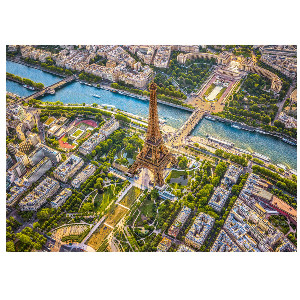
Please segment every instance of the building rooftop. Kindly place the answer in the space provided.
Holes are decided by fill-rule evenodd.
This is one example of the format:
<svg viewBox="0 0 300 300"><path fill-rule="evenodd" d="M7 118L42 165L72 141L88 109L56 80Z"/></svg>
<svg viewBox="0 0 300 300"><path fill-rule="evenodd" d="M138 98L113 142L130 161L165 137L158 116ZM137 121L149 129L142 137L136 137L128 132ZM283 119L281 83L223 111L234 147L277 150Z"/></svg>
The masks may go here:
<svg viewBox="0 0 300 300"><path fill-rule="evenodd" d="M199 249L201 247L214 224L215 219L209 215L201 212L196 219L193 224L186 236L185 239L186 243L190 244L195 247Z"/></svg>
<svg viewBox="0 0 300 300"><path fill-rule="evenodd" d="M73 154L69 157L69 158L57 167L54 171L54 173L63 178L67 177L68 175L71 171L72 170L77 167L77 165L81 163L82 161L83 160L79 157Z"/></svg>
<svg viewBox="0 0 300 300"><path fill-rule="evenodd" d="M170 247L172 243L171 240L165 237L164 237L157 247L157 252L167 252Z"/></svg>
<svg viewBox="0 0 300 300"><path fill-rule="evenodd" d="M183 226L191 212L191 209L186 206L184 206L169 229L168 232L169 235L176 237L178 234L182 226Z"/></svg>
<svg viewBox="0 0 300 300"><path fill-rule="evenodd" d="M230 194L230 191L223 188L219 186L215 191L210 200L208 203L208 205L218 212L220 212L222 209L228 198Z"/></svg>

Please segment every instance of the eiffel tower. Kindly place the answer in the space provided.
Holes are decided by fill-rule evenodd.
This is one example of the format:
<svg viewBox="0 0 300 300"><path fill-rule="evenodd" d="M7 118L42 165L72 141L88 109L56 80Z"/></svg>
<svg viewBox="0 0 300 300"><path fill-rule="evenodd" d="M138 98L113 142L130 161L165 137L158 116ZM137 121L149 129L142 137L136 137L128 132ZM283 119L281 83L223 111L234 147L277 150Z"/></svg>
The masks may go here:
<svg viewBox="0 0 300 300"><path fill-rule="evenodd" d="M138 169L142 168L146 168L150 170L154 175L155 185L162 186L164 185L163 171L170 163L174 163L177 161L168 150L164 144L159 127L159 123L157 107L156 89L157 89L155 82L151 82L150 87L150 99L149 112L148 127L146 137L143 148L137 156L135 161L128 171L129 174L133 175Z"/></svg>

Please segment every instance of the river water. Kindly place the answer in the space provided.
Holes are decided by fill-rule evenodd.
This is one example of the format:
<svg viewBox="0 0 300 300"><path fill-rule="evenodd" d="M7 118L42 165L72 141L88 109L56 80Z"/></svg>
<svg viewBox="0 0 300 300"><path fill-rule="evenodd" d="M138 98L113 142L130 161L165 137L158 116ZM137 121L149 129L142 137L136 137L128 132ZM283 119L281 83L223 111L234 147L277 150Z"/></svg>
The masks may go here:
<svg viewBox="0 0 300 300"><path fill-rule="evenodd" d="M236 147L243 149L260 153L269 157L273 163L278 164L284 164L294 169L297 169L297 147L288 144L274 137L253 132L232 128L231 125L220 122L203 119L195 128L192 133L192 135L204 137L208 135L224 140L234 143Z"/></svg>
<svg viewBox="0 0 300 300"><path fill-rule="evenodd" d="M193 130L192 135L203 136L209 135L232 142L238 147L247 150L258 152L269 157L273 163L277 164L281 163L287 165L293 169L297 169L297 148L286 143L276 138L257 133L237 129L220 122L203 119ZM103 105L107 104L136 115L143 117L148 117L148 101L140 100L101 89L85 85L78 82L74 82L58 90L55 95L46 95L41 100L50 102L61 101L64 103L86 103L88 104L95 103ZM28 78L36 82L41 82L47 86L61 80L61 78L42 71L12 62L8 61L6 63L7 72L23 77ZM158 104L159 118L165 120L166 124L178 129L187 119L191 113L180 109L161 104ZM16 83L7 80L6 85L7 91L23 96L28 96L33 92ZM92 96L97 94L99 97Z"/></svg>

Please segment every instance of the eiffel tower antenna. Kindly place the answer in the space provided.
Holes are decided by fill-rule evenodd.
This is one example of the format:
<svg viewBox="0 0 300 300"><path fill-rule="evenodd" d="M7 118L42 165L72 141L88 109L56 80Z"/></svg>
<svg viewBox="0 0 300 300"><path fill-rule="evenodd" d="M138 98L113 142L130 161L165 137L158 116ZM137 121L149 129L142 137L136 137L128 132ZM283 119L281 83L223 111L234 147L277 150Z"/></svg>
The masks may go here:
<svg viewBox="0 0 300 300"><path fill-rule="evenodd" d="M130 168L128 173L132 175L140 168L146 168L150 170L154 175L155 185L162 186L164 185L163 170L171 163L175 163L175 159L171 153L168 150L164 144L161 133L159 127L159 122L157 106L157 101L156 92L157 88L156 84L152 81L149 88L150 90L149 115L148 122L148 127L146 135L145 142L143 148L136 158L136 160Z"/></svg>

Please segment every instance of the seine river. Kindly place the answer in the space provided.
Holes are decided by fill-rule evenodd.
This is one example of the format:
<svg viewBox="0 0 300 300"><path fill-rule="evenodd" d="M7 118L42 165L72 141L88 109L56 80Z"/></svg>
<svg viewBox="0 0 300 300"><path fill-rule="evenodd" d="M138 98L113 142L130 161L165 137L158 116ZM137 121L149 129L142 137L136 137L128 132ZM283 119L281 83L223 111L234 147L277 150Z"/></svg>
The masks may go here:
<svg viewBox="0 0 300 300"><path fill-rule="evenodd" d="M297 148L286 143L276 138L260 134L237 129L220 122L203 119L196 127L191 134L204 137L208 134L234 143L236 147L252 151L258 152L269 157L274 164L284 164L294 169L297 169ZM94 103L112 105L117 108L139 116L148 117L148 102L100 89L85 85L78 82L74 82L58 90L55 95L46 95L41 100L50 102L60 101L64 103L85 103L89 104ZM23 77L28 78L36 82L42 82L45 86L50 85L62 79L61 78L42 71L12 62L8 61L6 63L7 72ZM165 120L166 124L178 129L184 123L191 113L180 109L161 104L158 104L159 118ZM33 92L16 83L6 80L6 87L7 91L23 96L28 96ZM97 94L99 97L92 96Z"/></svg>

